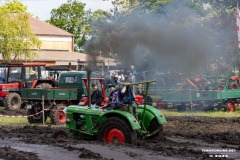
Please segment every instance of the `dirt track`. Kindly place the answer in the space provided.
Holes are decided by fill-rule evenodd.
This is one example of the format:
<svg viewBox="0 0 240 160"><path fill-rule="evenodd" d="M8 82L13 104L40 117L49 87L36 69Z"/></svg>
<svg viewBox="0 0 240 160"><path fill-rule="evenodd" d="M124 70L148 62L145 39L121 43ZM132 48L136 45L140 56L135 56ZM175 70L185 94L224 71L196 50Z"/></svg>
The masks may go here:
<svg viewBox="0 0 240 160"><path fill-rule="evenodd" d="M240 159L240 134L239 130L240 126L240 118L221 118L199 117L166 117L168 122L164 127L164 131L161 136L155 138L139 141L137 145L113 144L105 144L89 139L78 139L72 138L55 140L52 136L53 133L60 128L68 131L63 127L57 127L23 126L19 127L7 126L0 126L0 136L1 140L0 147L0 159L49 159L103 159L135 159L139 160L152 159L219 159L227 159L225 158L216 158L216 156L228 156L228 159ZM209 153L201 151L204 149L231 149L232 153L216 152Z"/></svg>

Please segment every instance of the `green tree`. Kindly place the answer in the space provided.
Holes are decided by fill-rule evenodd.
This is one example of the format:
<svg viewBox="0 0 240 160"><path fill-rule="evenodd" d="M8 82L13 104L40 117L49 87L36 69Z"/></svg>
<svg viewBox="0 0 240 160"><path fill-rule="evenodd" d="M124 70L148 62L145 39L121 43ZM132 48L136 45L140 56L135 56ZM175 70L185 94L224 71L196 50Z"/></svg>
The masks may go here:
<svg viewBox="0 0 240 160"><path fill-rule="evenodd" d="M26 12L26 9L21 2L15 0L13 1L9 1L0 7L0 35L1 39L0 44L0 52L2 55L3 61L8 62L13 61L11 60L17 61L21 61L26 60L24 61L32 60L36 55L37 57L37 52L32 49L38 50L40 49L41 43L37 36L32 33L31 30L30 25L28 21L29 17L29 13Z"/></svg>
<svg viewBox="0 0 240 160"><path fill-rule="evenodd" d="M115 14L124 13L124 12L126 13L130 11L130 12L136 10L136 9L143 12L144 13L150 13L148 12L155 13L161 13L163 9L163 8L166 4L170 4L173 0L114 0L113 3L114 8L114 12Z"/></svg>
<svg viewBox="0 0 240 160"><path fill-rule="evenodd" d="M16 0L6 0L7 3L4 5L2 7L8 10L12 13L22 13L27 12L27 7L23 5L20 1Z"/></svg>
<svg viewBox="0 0 240 160"><path fill-rule="evenodd" d="M49 22L49 23L69 32L70 34L71 32L74 36L74 45L75 51L83 51L82 47L85 42L90 31L89 18L89 17L91 13L90 11L86 11L84 10L85 6L85 4L80 2L77 0L68 0L67 3L63 4L58 8L51 11L51 16Z"/></svg>

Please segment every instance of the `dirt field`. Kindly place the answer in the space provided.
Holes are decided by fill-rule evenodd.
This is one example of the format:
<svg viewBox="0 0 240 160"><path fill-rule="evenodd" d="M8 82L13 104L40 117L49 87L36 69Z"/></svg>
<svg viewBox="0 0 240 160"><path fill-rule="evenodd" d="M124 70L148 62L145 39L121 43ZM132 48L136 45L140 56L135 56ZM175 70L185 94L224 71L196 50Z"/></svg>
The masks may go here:
<svg viewBox="0 0 240 160"><path fill-rule="evenodd" d="M105 159L107 160L112 159L116 160L129 159L135 159L139 160L152 159L152 160L159 159L169 160L174 159L240 159L240 118L221 118L199 117L166 117L168 122L164 127L164 131L161 136L150 139L139 141L137 145L115 144L106 144L98 142L92 139L87 139L81 138L77 139L71 136L67 139L63 139L61 138L57 140L53 138L53 133L57 130L62 129L67 132L63 125L59 127L23 126L0 126L0 137L1 141L0 146L0 159L4 159L11 160L15 159L26 160L38 159L43 160L60 159ZM206 152L210 150L213 152Z"/></svg>

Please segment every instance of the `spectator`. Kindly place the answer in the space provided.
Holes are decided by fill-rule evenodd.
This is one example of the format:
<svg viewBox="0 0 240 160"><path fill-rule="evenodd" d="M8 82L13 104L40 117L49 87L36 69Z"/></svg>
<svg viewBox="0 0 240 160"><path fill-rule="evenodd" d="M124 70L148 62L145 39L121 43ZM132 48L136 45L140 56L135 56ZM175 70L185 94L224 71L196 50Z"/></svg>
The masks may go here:
<svg viewBox="0 0 240 160"><path fill-rule="evenodd" d="M137 73L135 69L134 65L131 65L131 72L134 77L135 75L136 77Z"/></svg>
<svg viewBox="0 0 240 160"><path fill-rule="evenodd" d="M114 72L111 77L112 84L110 85L115 86L118 84L118 77Z"/></svg>
<svg viewBox="0 0 240 160"><path fill-rule="evenodd" d="M133 75L131 71L128 76L128 81L129 83L133 83Z"/></svg>

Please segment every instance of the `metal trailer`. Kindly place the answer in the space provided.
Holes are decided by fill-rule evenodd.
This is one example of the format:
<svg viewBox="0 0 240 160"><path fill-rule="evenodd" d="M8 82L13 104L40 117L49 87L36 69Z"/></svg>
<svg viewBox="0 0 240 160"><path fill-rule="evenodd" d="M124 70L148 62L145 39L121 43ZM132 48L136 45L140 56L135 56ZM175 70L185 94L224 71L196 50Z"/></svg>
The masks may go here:
<svg viewBox="0 0 240 160"><path fill-rule="evenodd" d="M178 111L185 111L187 107L188 108L198 110L212 111L215 107L219 109L221 108L225 108L226 110L230 112L234 111L236 106L238 106L238 105L240 98L240 89L229 89L227 90L165 90L164 93L160 93L161 97L161 99L157 102L157 106L159 109L168 108L170 107L177 108Z"/></svg>
<svg viewBox="0 0 240 160"><path fill-rule="evenodd" d="M22 97L22 101L26 103L28 117L28 121L31 123L43 122L43 107L44 109L44 115L45 121L49 116L50 118L52 123L55 124L60 124L65 123L66 117L66 115L61 111L67 106L73 104L77 104L79 101L78 96L78 92L76 88L53 88L49 89L23 89L21 93Z"/></svg>
<svg viewBox="0 0 240 160"><path fill-rule="evenodd" d="M157 107L162 109L163 108L168 108L170 107L177 108L178 111L184 111L188 108L197 110L201 110L210 111L215 109L213 108L219 108L217 109L223 108L229 112L234 111L237 106L240 99L240 90L237 80L235 79L223 77L209 77L201 81L200 82L200 78L194 80L188 79L178 87L180 89L152 89L152 93L156 93L162 98L157 101Z"/></svg>

